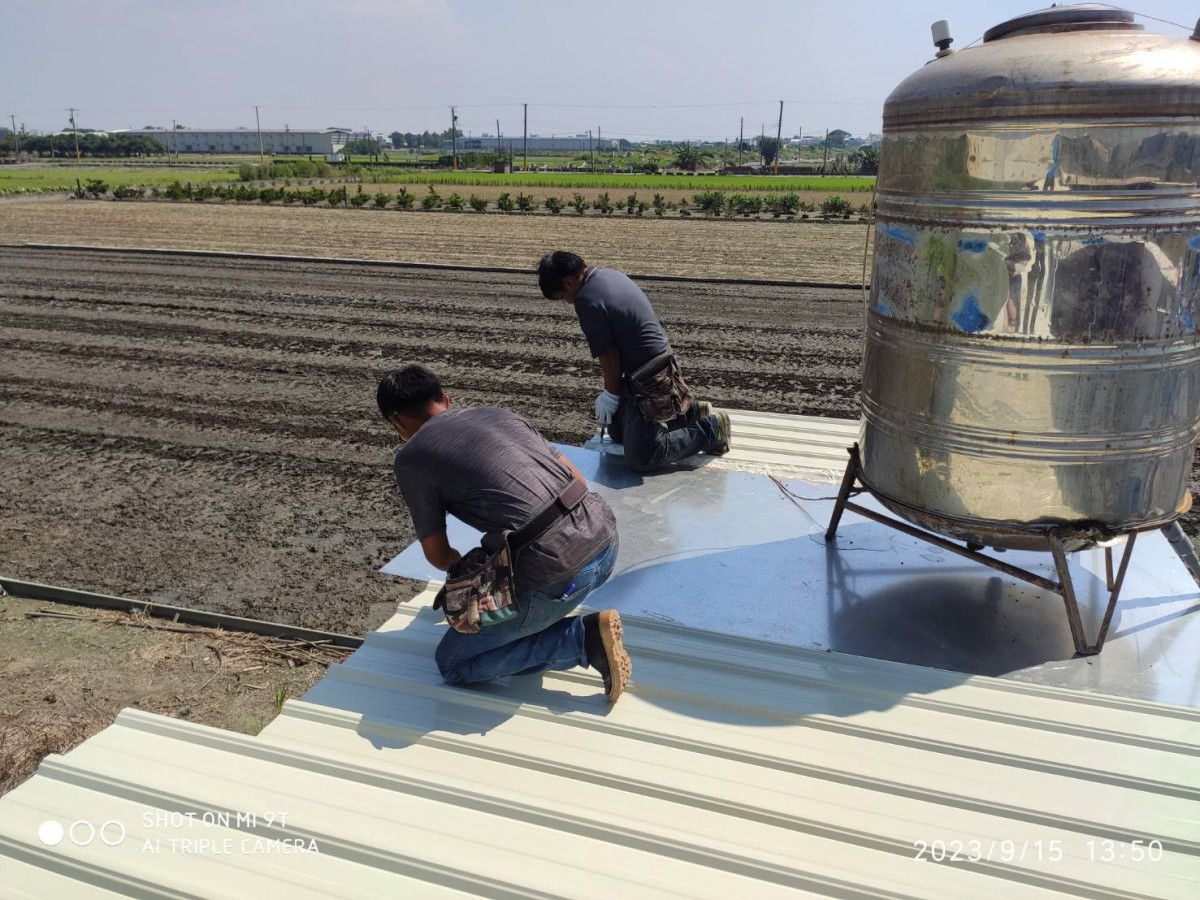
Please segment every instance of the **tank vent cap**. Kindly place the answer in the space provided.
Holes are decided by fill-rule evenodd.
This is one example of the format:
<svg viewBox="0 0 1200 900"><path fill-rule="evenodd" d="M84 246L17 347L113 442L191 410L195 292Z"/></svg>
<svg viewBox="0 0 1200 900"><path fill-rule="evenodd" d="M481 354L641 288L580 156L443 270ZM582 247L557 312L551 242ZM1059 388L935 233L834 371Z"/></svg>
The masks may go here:
<svg viewBox="0 0 1200 900"><path fill-rule="evenodd" d="M1105 4L1091 3L1056 6L1019 16L997 25L985 32L984 43L1006 38L1034 34L1095 30L1144 30L1143 26L1135 24L1133 12Z"/></svg>

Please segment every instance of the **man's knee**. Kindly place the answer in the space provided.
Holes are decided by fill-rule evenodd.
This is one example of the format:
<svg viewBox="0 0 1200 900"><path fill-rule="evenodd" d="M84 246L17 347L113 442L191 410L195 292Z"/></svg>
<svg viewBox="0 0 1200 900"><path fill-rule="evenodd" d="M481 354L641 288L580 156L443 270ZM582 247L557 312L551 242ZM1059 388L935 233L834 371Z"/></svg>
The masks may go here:
<svg viewBox="0 0 1200 900"><path fill-rule="evenodd" d="M451 649L446 640L442 640L436 648L434 656L436 665L443 679L448 683L455 683L461 680L462 661L456 658L457 654Z"/></svg>

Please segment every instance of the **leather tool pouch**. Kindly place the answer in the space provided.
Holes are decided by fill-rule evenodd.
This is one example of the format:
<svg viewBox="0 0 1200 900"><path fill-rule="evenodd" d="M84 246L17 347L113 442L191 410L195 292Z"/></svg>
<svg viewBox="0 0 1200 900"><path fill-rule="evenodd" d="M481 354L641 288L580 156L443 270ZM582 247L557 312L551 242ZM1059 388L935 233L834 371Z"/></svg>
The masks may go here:
<svg viewBox="0 0 1200 900"><path fill-rule="evenodd" d="M575 509L588 494L587 485L573 478L554 501L531 522L516 532L504 531L489 532L483 536L480 547L472 549L449 569L446 581L434 599L433 609L442 609L449 625L461 633L477 633L483 628L503 623L516 617L520 611L514 600L515 595L514 570L516 557L524 547L536 540L555 522Z"/></svg>
<svg viewBox="0 0 1200 900"><path fill-rule="evenodd" d="M482 629L514 618L519 613L514 601L514 591L511 557L507 540L508 532L492 532L484 536L482 546L472 549L449 569L446 582L438 593L433 605L435 609L442 609L449 625L461 633L476 633Z"/></svg>
<svg viewBox="0 0 1200 900"><path fill-rule="evenodd" d="M679 364L672 350L665 351L626 376L626 382L635 401L640 415L647 422L666 423L688 412L694 401L692 393L682 376Z"/></svg>

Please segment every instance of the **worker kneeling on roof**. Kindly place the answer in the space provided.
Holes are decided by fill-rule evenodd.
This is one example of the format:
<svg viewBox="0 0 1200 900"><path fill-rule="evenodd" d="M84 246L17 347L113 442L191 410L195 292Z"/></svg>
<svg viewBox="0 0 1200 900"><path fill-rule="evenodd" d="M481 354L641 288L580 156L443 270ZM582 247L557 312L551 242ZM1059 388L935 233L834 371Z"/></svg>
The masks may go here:
<svg viewBox="0 0 1200 900"><path fill-rule="evenodd" d="M608 700L617 700L629 679L631 665L621 643L622 623L615 609L575 618L567 615L611 575L619 548L614 514L601 496L590 492L578 469L519 416L498 407L451 409L451 401L435 374L417 364L387 373L377 388L378 407L403 442L394 459L394 473L427 560L448 575L433 607L442 609L450 626L434 653L441 675L450 683L480 682L503 676L590 666L601 672ZM446 521L447 512L485 533L482 544L462 554L448 543Z"/></svg>
<svg viewBox="0 0 1200 900"><path fill-rule="evenodd" d="M721 455L729 450L730 422L727 414L713 409L712 403L696 401L686 383L662 325L643 291L627 276L615 270L587 265L580 256L562 250L544 255L538 266L539 287L547 299L571 301L593 357L600 362L604 388L594 403L600 429L608 428L614 441L623 443L625 465L637 472L653 471L701 452Z"/></svg>

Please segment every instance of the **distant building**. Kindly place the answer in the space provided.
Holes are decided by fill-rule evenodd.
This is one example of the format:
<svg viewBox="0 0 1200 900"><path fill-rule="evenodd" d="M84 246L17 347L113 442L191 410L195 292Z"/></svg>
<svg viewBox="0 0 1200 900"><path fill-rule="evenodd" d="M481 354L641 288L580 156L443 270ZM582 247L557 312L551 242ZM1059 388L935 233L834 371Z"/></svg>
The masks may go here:
<svg viewBox="0 0 1200 900"><path fill-rule="evenodd" d="M137 132L153 137L173 152L188 153L259 153L259 131L246 128L213 130L185 129L154 129ZM278 155L297 154L326 156L339 153L350 138L350 131L334 128L312 130L262 130L262 152Z"/></svg>
<svg viewBox="0 0 1200 900"><path fill-rule="evenodd" d="M617 139L605 138L601 140L589 139L587 134L567 137L550 137L531 135L528 139L528 150L532 152L555 151L568 151L587 152L592 149L609 151L617 149ZM519 152L524 148L524 138L520 133L512 136L503 136L498 140L495 136L487 135L476 137L458 137L458 148L460 152L472 151L496 152L498 144L502 152L507 152L511 146L514 151ZM442 147L447 151L452 150L452 142L445 142Z"/></svg>

